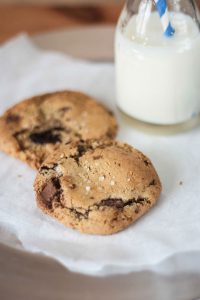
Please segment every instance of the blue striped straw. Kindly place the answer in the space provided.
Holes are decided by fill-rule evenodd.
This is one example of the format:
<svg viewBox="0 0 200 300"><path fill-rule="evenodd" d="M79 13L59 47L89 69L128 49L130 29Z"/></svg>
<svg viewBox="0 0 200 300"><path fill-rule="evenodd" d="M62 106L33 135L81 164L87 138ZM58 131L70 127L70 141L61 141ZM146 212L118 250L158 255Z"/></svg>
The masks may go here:
<svg viewBox="0 0 200 300"><path fill-rule="evenodd" d="M169 15L167 5L166 0L154 0L156 5L157 10L161 19L162 27L163 27L164 35L167 37L172 37L175 31L171 24L169 19Z"/></svg>

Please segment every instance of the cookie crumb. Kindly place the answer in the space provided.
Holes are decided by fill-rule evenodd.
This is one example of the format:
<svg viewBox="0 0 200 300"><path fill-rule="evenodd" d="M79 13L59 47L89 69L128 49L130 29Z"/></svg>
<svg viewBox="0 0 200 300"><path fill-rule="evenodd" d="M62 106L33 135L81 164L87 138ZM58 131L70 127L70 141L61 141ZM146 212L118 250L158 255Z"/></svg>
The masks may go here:
<svg viewBox="0 0 200 300"><path fill-rule="evenodd" d="M181 181L180 180L179 185L183 185L183 181Z"/></svg>

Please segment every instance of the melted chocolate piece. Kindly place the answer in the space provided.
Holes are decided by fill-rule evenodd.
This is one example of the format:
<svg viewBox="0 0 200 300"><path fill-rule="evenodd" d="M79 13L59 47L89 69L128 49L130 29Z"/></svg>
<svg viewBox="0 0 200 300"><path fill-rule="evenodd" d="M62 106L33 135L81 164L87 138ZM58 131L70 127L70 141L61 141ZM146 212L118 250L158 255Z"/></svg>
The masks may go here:
<svg viewBox="0 0 200 300"><path fill-rule="evenodd" d="M58 178L52 178L44 187L39 196L41 201L43 202L48 209L51 209L52 207L52 202L54 201L58 201L60 200L61 188L60 182Z"/></svg>
<svg viewBox="0 0 200 300"><path fill-rule="evenodd" d="M77 146L77 154L71 156L71 158L73 158L77 163L78 165L79 163L80 156L81 158L88 150L92 150L92 147L86 144L82 143L81 144L81 140L80 142Z"/></svg>
<svg viewBox="0 0 200 300"><path fill-rule="evenodd" d="M110 198L102 200L101 201L97 206L99 207L103 206L114 207L118 209L122 209L127 206L130 206L136 203L143 205L144 201L148 203L150 201L146 198L138 197L140 198L133 198L126 201L123 201L123 200L119 198L120 199L115 198L117 199Z"/></svg>
<svg viewBox="0 0 200 300"><path fill-rule="evenodd" d="M33 143L38 144L45 144L49 143L52 144L56 144L57 142L61 142L60 134L54 132L55 130L59 131L63 130L60 128L55 128L44 131L32 133L29 136L29 137Z"/></svg>
<svg viewBox="0 0 200 300"><path fill-rule="evenodd" d="M50 181L44 188L41 192L40 195L42 201L48 209L51 209L52 207L52 202L53 198L57 191L52 182Z"/></svg>
<svg viewBox="0 0 200 300"><path fill-rule="evenodd" d="M52 179L53 184L56 189L60 189L61 187L59 178L56 178L56 177Z"/></svg>
<svg viewBox="0 0 200 300"><path fill-rule="evenodd" d="M94 205L94 208L95 206L98 210L101 207L105 206L109 207L113 207L117 209L123 210L125 206L130 206L134 204L139 204L144 205L142 204L146 203L150 204L150 201L146 198L139 197L139 198L135 199L137 198L130 199L126 201L124 201L121 199L114 199L110 198L102 200L100 203ZM78 220L84 219L88 219L89 215L89 214L92 210L92 208L90 207L83 212L78 211L76 208L70 208L66 207L70 210L70 212L74 214L75 218L80 219ZM138 214L140 210L139 207L136 207L135 209L135 213Z"/></svg>
<svg viewBox="0 0 200 300"><path fill-rule="evenodd" d="M109 198L111 199L107 198L109 199L105 199L101 201L98 205L99 206L106 206L110 207L123 208L124 206L124 202L120 199L113 199Z"/></svg>

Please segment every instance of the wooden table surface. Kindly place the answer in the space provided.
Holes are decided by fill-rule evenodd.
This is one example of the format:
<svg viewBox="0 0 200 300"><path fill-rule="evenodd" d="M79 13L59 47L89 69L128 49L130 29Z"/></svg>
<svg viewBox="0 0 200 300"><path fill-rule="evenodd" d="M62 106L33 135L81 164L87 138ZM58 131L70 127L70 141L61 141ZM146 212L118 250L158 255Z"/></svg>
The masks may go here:
<svg viewBox="0 0 200 300"><path fill-rule="evenodd" d="M55 7L48 6L16 5L0 5L0 43L5 41L11 37L21 32L27 32L31 34L71 27L88 25L101 24L112 24L116 22L118 18L120 12L123 6L119 4L111 4L113 5L79 6L63 6Z"/></svg>
<svg viewBox="0 0 200 300"><path fill-rule="evenodd" d="M112 4L106 5L107 4L95 5L75 5L61 6L27 5L16 5L0 4L0 43L21 32L26 32L30 34L40 33L53 30L63 29L64 28L98 24L115 24L122 8L122 1L116 1L116 4ZM200 7L200 0L196 0L199 7Z"/></svg>

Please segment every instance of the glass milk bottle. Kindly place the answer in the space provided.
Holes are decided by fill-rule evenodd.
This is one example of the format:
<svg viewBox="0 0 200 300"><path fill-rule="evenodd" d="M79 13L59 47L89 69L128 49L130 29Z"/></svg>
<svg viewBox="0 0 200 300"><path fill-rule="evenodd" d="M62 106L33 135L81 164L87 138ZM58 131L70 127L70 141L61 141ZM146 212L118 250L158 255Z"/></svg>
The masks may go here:
<svg viewBox="0 0 200 300"><path fill-rule="evenodd" d="M191 0L173 0L165 2L165 0L158 0L158 2L150 0L128 0L122 12L117 25L115 43L116 82L117 96L117 103L120 109L128 115L145 122L163 125L168 125L181 123L189 120L198 115L200 111L200 30L199 13L196 4Z"/></svg>

